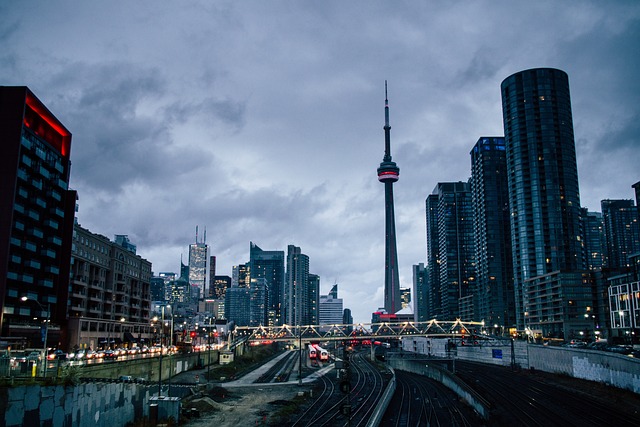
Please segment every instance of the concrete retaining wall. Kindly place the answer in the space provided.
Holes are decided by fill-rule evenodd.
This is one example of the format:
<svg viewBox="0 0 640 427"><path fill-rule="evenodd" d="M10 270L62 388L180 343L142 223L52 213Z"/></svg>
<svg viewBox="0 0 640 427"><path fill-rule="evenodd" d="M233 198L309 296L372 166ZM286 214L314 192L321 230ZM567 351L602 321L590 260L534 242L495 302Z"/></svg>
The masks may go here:
<svg viewBox="0 0 640 427"><path fill-rule="evenodd" d="M616 387L640 393L640 360L630 357L602 351L528 344L524 341L515 341L513 348L516 365L525 368L532 368L547 372L564 374L577 378L601 382ZM497 365L510 366L512 362L511 342L505 341L505 345L457 346L455 350L447 350L446 345L449 339L437 339L420 337L402 339L402 350L446 358L446 357Z"/></svg>
<svg viewBox="0 0 640 427"><path fill-rule="evenodd" d="M76 386L47 386L35 385L0 388L0 419L0 427L47 425L53 427L102 427L122 426L148 415L149 399L157 394L157 384L111 383L84 383ZM102 378L115 379L122 375L127 375L152 381L158 381L159 357L102 363L83 366L81 376L89 378ZM204 352L162 357L163 385L168 387L169 372L175 375L198 366L205 366L209 361L208 353ZM218 363L218 352L211 351L211 364ZM172 395L179 394L185 390L173 388Z"/></svg>
<svg viewBox="0 0 640 427"><path fill-rule="evenodd" d="M115 362L110 362L86 365L82 367L82 376L90 378L107 378L116 379L121 375L129 375L135 378L141 378L151 381L156 381L159 379L158 374L160 367L160 358L156 356L152 357ZM162 378L167 379L170 375L172 376L191 369L199 365L207 366L209 360L209 356L208 352L203 352L199 353L179 354L168 356L162 356ZM217 364L219 359L219 351L211 351L211 364Z"/></svg>
<svg viewBox="0 0 640 427"><path fill-rule="evenodd" d="M48 425L54 427L104 427L123 426L143 417L147 409L150 389L127 383L90 383L71 387L57 386L41 386L37 385L5 388L0 389L0 412L4 413L0 420L0 427Z"/></svg>
<svg viewBox="0 0 640 427"><path fill-rule="evenodd" d="M422 375L437 381L441 383L456 393L459 397L473 408L483 419L488 419L489 415L489 403L469 387L463 382L449 372L427 362L394 357L388 359L390 366L397 370L401 370Z"/></svg>
<svg viewBox="0 0 640 427"><path fill-rule="evenodd" d="M629 390L640 394L640 360L626 356L612 353L559 347L546 347L532 344L529 348L529 367L547 372L565 374L577 378L600 382L620 388Z"/></svg>

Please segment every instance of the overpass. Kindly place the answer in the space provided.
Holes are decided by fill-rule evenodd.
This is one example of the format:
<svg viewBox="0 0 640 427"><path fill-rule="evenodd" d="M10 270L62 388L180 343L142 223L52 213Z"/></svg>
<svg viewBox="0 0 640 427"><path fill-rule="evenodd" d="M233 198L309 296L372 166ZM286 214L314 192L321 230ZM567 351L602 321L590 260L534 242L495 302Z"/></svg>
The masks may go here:
<svg viewBox="0 0 640 427"><path fill-rule="evenodd" d="M239 326L229 333L229 347L232 348L243 342L251 343L280 342L342 341L349 340L395 339L412 336L461 338L481 334L484 328L483 322L462 321L458 319L454 321L446 321L433 319L425 322L391 322L323 325L292 325L270 326Z"/></svg>

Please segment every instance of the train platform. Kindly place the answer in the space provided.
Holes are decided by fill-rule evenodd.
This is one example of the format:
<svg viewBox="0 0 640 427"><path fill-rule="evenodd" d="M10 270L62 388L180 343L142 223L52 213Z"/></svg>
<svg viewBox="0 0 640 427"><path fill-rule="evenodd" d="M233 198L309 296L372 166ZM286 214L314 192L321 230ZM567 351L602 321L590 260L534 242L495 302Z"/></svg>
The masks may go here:
<svg viewBox="0 0 640 427"><path fill-rule="evenodd" d="M293 379L285 382L261 383L255 383L255 381L268 371L271 367L290 354L290 352L284 352L240 378L229 382L219 383L224 387L244 387L280 385L294 385L299 383L297 375L299 361L297 361L292 374ZM183 372L172 377L171 381L175 383L196 385L201 384L206 384L206 375L209 368L204 367ZM333 369L333 363L318 369L302 379L302 383L305 384L312 382Z"/></svg>

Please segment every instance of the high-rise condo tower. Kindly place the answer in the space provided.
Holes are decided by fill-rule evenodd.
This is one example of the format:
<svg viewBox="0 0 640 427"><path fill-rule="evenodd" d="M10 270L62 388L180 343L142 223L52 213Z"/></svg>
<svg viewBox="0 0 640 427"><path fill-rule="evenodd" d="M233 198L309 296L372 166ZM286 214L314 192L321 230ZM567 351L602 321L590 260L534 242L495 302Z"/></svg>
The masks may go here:
<svg viewBox="0 0 640 427"><path fill-rule="evenodd" d="M384 305L385 310L390 314L394 314L401 309L400 292L397 253L393 191L393 183L397 181L399 177L399 170L390 153L390 138L389 111L387 91L387 84L385 80L385 124L384 128L385 136L385 154L382 162L377 170L378 176L378 180L385 184L385 285L384 294L385 298Z"/></svg>
<svg viewBox="0 0 640 427"><path fill-rule="evenodd" d="M539 68L518 72L505 79L501 85L506 154L516 313L517 329L543 330L544 336L562 336L573 328L577 331L584 327L573 320L589 318L589 290L585 289L580 275L562 276L566 273L576 273L583 268L580 232L580 198L568 76L564 71L548 68ZM557 287L548 284L552 273Z"/></svg>

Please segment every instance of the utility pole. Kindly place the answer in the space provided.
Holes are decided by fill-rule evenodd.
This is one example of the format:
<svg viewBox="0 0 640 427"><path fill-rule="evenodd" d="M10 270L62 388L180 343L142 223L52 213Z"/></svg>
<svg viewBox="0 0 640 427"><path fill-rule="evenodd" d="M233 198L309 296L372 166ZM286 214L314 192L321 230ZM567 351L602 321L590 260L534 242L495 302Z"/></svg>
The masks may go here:
<svg viewBox="0 0 640 427"><path fill-rule="evenodd" d="M43 352L44 356L43 357L43 377L47 378L46 377L47 370L48 352L47 342L48 338L48 331L50 320L50 303L47 303L46 317L45 322L44 336L43 340L44 342L43 347L44 345ZM20 298L24 303L28 300L35 302L44 312L44 308L38 300L34 299L29 299L26 295Z"/></svg>
<svg viewBox="0 0 640 427"><path fill-rule="evenodd" d="M299 345L299 369L298 376L299 380L298 385L302 387L302 366L303 360L302 355L303 351L302 346L302 342L301 329L298 325Z"/></svg>
<svg viewBox="0 0 640 427"><path fill-rule="evenodd" d="M161 395L162 375L162 357L163 353L164 335L164 314L165 308L163 305L161 310L162 314L161 323L161 328L160 351L159 361L158 386L158 397L162 396Z"/></svg>

